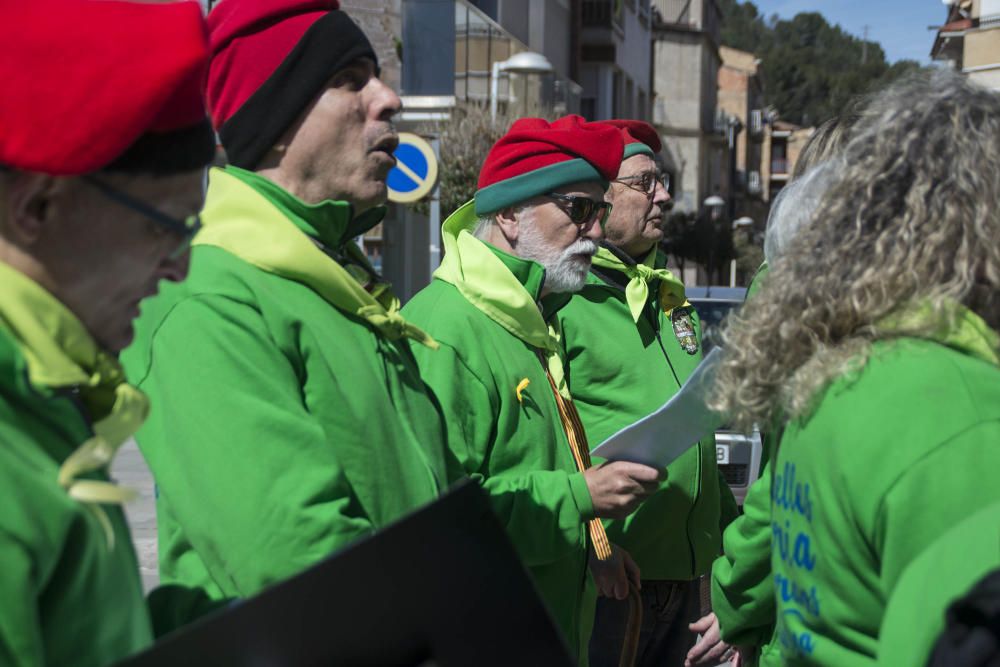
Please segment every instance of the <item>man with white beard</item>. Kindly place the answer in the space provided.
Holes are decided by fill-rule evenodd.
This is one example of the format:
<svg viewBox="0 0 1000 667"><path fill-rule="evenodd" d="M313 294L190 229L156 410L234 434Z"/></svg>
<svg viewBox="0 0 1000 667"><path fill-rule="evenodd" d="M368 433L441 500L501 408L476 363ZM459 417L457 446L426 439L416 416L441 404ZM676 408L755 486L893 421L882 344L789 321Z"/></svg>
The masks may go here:
<svg viewBox="0 0 1000 667"><path fill-rule="evenodd" d="M581 608L592 606L595 593L587 568L591 548L599 560L613 557L599 518L621 518L632 512L663 478L661 470L622 461L591 468L586 437L565 384L554 315L585 282L610 206L603 200L609 181L618 175L624 142L618 129L567 116L550 124L542 119L521 119L493 146L481 170L476 197L447 218L441 232L447 254L433 281L404 308L405 317L428 332L440 345L439 350L414 350L422 376L440 400L447 421L448 445L460 468L451 477L466 474L481 482L575 656L585 656L590 624L581 628Z"/></svg>

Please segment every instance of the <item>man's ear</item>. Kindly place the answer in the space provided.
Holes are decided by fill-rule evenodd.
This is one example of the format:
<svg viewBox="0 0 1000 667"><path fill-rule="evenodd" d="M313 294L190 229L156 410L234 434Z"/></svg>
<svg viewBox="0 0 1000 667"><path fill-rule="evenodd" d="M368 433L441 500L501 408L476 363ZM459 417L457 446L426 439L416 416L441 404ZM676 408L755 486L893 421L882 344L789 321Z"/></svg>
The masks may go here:
<svg viewBox="0 0 1000 667"><path fill-rule="evenodd" d="M53 198L60 188L59 179L49 175L34 173L19 173L8 179L4 205L6 209L3 218L4 231L10 240L28 246L33 245L42 235L44 226L51 220Z"/></svg>
<svg viewBox="0 0 1000 667"><path fill-rule="evenodd" d="M509 207L496 212L495 217L496 223L501 232L511 247L515 247L519 236L519 231L518 210L513 207Z"/></svg>

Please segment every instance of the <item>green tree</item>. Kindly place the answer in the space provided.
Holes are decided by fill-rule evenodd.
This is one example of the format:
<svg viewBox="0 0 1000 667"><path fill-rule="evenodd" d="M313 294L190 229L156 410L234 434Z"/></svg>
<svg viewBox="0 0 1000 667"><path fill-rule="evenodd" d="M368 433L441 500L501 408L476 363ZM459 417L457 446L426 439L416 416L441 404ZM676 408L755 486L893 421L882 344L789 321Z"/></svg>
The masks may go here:
<svg viewBox="0 0 1000 667"><path fill-rule="evenodd" d="M719 0L724 19L721 37L723 44L755 53L761 59L768 103L778 109L782 118L804 126L815 125L841 112L857 98L886 85L893 80L920 67L917 62L905 60L890 65L886 60L884 51L878 43L860 39L829 23L819 12L802 12L788 20L781 20L775 15L765 18L751 1Z"/></svg>

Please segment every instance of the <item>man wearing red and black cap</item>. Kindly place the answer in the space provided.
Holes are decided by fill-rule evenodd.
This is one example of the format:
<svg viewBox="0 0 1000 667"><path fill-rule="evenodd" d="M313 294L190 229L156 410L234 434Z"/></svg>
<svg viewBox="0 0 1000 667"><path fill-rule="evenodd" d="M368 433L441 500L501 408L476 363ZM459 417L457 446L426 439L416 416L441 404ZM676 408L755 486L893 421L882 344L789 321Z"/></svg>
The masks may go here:
<svg viewBox="0 0 1000 667"><path fill-rule="evenodd" d="M581 609L592 607L593 588L588 585L588 525L594 531L594 548L606 558L611 553L597 517L625 517L661 480L657 470L625 461L589 469L589 449L565 384L553 316L570 295L584 285L609 206L603 200L608 181L617 175L623 146L619 131L569 115L552 123L532 118L518 120L493 147L483 165L475 198L449 217L442 229L446 255L431 284L409 302L403 312L435 337L442 347L436 352L416 350L423 378L436 393L449 419L449 446L467 474L481 481L575 655L584 656L589 623L581 624Z"/></svg>
<svg viewBox="0 0 1000 667"><path fill-rule="evenodd" d="M188 243L197 226L204 169L215 153L214 135L206 118L203 91L208 52L204 21L197 2L155 4L85 0L36 0L4 3L0 11L0 83L6 92L0 106L0 509L0 665L111 665L152 642L152 630L129 532L120 504L131 495L111 481L107 467L119 445L139 427L150 408L145 394L127 382L115 355L131 341L140 301L156 291L161 281L182 281L188 269Z"/></svg>
<svg viewBox="0 0 1000 667"><path fill-rule="evenodd" d="M670 198L653 158L662 147L655 129L643 121L616 120L599 123L620 132L625 143L624 157L607 195L613 207L585 286L558 314L570 385L582 422L595 443L656 410L677 391L701 360L698 315L685 299L684 286L666 268L666 258L658 251L665 207ZM625 519L604 522L609 539L630 552L642 574L643 622L636 665L683 665L697 635L687 626L701 618L698 579L708 572L721 547L721 527L736 516L735 500L718 471L713 440L699 443L668 467L668 476L651 500ZM626 571L595 568L596 583L606 596L599 599L590 649L591 666L617 665L628 616ZM704 664L716 664L727 646L707 647Z"/></svg>
<svg viewBox="0 0 1000 667"><path fill-rule="evenodd" d="M137 439L157 482L160 580L202 588L214 598L252 595L433 500L446 488L443 417L420 378L409 346L435 348L435 340L400 316L397 301L352 240L383 217L387 175L398 139L390 121L401 105L398 96L379 80L376 56L362 31L331 0L221 0L208 16L212 54L208 82L209 107L231 164L211 171L201 230L193 245L191 273L184 284L166 288L144 308L124 364L158 405Z"/></svg>

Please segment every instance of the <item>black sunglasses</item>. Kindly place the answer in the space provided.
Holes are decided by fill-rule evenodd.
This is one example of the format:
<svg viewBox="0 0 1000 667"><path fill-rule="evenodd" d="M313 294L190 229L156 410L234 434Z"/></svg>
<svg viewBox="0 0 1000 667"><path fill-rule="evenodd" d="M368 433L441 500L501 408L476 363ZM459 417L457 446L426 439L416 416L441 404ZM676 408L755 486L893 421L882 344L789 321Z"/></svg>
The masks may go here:
<svg viewBox="0 0 1000 667"><path fill-rule="evenodd" d="M154 223L160 228L167 231L180 238L179 246L170 255L170 259L175 259L187 251L193 238L201 228L200 217L196 214L181 220L168 215L159 210L92 175L83 175L82 180L96 189L109 199L142 215Z"/></svg>
<svg viewBox="0 0 1000 667"><path fill-rule="evenodd" d="M547 193L546 197L568 204L567 206L556 204L570 219L574 224L582 228L596 219L601 227L605 226L611 210L612 206L609 202L599 201L583 196L558 193Z"/></svg>

